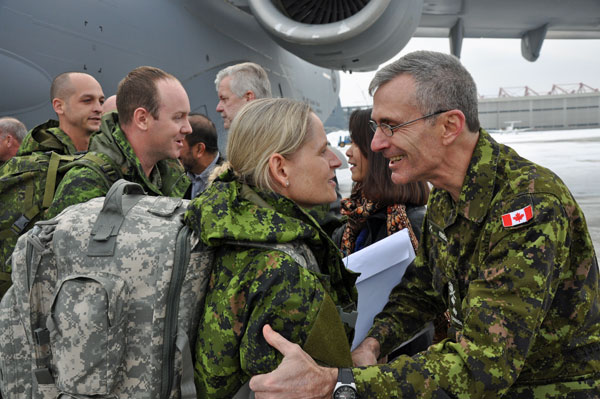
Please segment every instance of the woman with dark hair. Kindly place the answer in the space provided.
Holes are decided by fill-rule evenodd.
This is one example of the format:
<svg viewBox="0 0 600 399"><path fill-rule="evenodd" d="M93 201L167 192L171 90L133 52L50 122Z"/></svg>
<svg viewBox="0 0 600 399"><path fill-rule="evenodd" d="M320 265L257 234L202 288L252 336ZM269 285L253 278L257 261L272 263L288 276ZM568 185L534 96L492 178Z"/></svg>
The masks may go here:
<svg viewBox="0 0 600 399"><path fill-rule="evenodd" d="M371 151L370 144L374 134L369 125L371 109L355 110L350 116L349 127L352 142L346 153L349 162L354 183L351 196L342 200L342 213L348 217L344 227L337 230L334 234L334 240L346 256L407 227L412 244L416 253L430 188L427 182L410 183L405 185L397 185L392 182L387 159L380 153Z"/></svg>
<svg viewBox="0 0 600 399"><path fill-rule="evenodd" d="M350 116L349 125L351 144L346 153L354 182L351 196L341 200L341 213L347 216L346 224L334 232L333 239L345 257L407 227L412 245L416 253L430 189L428 183L424 181L402 185L393 184L388 165L389 161L381 153L371 151L370 146L374 133L369 125L371 109L355 110ZM430 325L424 332L417 334L413 340L406 344L399 343L399 347L388 356L389 361L401 354L411 355L426 349L432 342L434 331Z"/></svg>

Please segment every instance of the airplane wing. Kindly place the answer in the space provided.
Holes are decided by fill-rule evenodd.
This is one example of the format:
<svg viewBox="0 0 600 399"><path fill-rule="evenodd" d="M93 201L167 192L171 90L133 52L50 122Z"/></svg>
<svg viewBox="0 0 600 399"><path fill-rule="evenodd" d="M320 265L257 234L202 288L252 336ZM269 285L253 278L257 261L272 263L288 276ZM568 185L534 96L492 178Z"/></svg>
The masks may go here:
<svg viewBox="0 0 600 399"><path fill-rule="evenodd" d="M600 2L596 0L384 0L307 1L287 0L246 0L253 15L274 40L289 51L314 64L335 69L361 71L372 70L398 53L406 44L412 36L425 37L449 37L451 53L460 56L463 38L520 38L522 42L522 56L531 61L537 60L544 39L600 39Z"/></svg>
<svg viewBox="0 0 600 399"><path fill-rule="evenodd" d="M53 77L65 71L85 71L96 77L107 95L113 94L120 79L130 70L139 65L157 66L177 76L186 88L194 111L206 113L216 122L220 133L223 131L219 114L214 110L217 100L214 84L215 74L224 67L243 61L254 61L267 69L275 96L296 98L309 103L324 121L337 104L339 91L339 70L371 71L399 53L413 36L449 37L452 52L459 56L463 37L522 38L522 54L529 60L536 60L545 38L600 38L600 0L270 0L59 0L0 0L0 93L0 116L9 115L17 117L31 127L54 116L48 96L50 83ZM220 145L226 137L220 134Z"/></svg>
<svg viewBox="0 0 600 399"><path fill-rule="evenodd" d="M419 25L415 32L415 37L449 37L452 53L459 56L462 38L516 38L522 40L522 54L528 60L535 61L539 55L544 39L600 39L600 2L593 0L523 0L427 0L423 8Z"/></svg>

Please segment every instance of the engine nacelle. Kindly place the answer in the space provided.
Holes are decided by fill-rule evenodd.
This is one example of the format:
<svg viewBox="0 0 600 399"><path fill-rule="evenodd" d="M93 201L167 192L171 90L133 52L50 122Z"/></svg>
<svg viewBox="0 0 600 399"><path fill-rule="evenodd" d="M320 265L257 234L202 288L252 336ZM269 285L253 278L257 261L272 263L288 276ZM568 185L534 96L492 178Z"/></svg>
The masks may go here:
<svg viewBox="0 0 600 399"><path fill-rule="evenodd" d="M339 1L318 1L311 7L304 5L296 0L248 0L253 14L260 24L275 41L284 48L309 62L322 67L342 70L365 71L374 70L382 63L393 57L407 44L419 24L424 0L345 0L342 7L338 6Z"/></svg>

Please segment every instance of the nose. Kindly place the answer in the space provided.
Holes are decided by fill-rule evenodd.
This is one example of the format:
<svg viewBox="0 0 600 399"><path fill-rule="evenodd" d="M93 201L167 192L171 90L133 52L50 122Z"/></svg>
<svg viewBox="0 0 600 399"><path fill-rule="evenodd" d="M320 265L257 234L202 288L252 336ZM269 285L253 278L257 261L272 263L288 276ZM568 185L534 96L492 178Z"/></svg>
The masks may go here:
<svg viewBox="0 0 600 399"><path fill-rule="evenodd" d="M352 157L352 152L353 144L350 144L348 150L347 148L346 154L349 158Z"/></svg>
<svg viewBox="0 0 600 399"><path fill-rule="evenodd" d="M100 100L99 98L98 100L94 101L94 106L93 110L94 112L98 112L102 113L103 109L103 105Z"/></svg>
<svg viewBox="0 0 600 399"><path fill-rule="evenodd" d="M389 137L384 134L383 133L380 127L378 127L374 134L373 138L371 142L371 150L375 152L382 151L390 146L388 141Z"/></svg>
<svg viewBox="0 0 600 399"><path fill-rule="evenodd" d="M217 105L216 110L218 112L222 112L224 109L222 103L222 101L219 101Z"/></svg>
<svg viewBox="0 0 600 399"><path fill-rule="evenodd" d="M190 134L192 131L191 124L190 126L189 120L186 116L185 121L182 131L181 129L181 133L184 134Z"/></svg>
<svg viewBox="0 0 600 399"><path fill-rule="evenodd" d="M341 161L332 150L328 148L328 150L327 150L330 156L330 166L332 169L336 169L340 167L342 163L341 162Z"/></svg>

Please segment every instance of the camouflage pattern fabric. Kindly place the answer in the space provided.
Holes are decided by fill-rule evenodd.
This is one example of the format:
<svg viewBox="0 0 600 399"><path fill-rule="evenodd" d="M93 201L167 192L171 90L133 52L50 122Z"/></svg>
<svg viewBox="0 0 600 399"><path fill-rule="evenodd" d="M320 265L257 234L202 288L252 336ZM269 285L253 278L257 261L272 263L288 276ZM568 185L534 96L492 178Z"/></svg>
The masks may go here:
<svg viewBox="0 0 600 399"><path fill-rule="evenodd" d="M104 207L105 198L97 198L70 208L52 220L38 222L35 227L19 239L12 259L14 284L0 303L0 389L4 398L190 398L190 391L182 389L193 385L193 367L187 338L193 341L197 325L201 300L205 292L212 263L212 252L197 245L199 241L184 224L182 217L187 205L186 201L174 198L138 195L143 189L135 187L129 198L114 197L110 207ZM119 188L123 180L112 187ZM118 211L123 204L126 211ZM111 209L104 214L101 209Z"/></svg>
<svg viewBox="0 0 600 399"><path fill-rule="evenodd" d="M152 171L150 177L146 176L140 163L125 135L119 126L117 112L103 115L102 130L91 139L89 150L112 164L114 169L119 171L123 179L140 184L149 195L161 195L175 197L183 197L190 183L180 163L176 160L167 160L159 161ZM55 216L70 205L84 202L90 199L106 195L110 187L104 177L99 174L96 170L85 165L72 167L66 174L57 188L53 203L47 211L45 217L49 219Z"/></svg>
<svg viewBox="0 0 600 399"><path fill-rule="evenodd" d="M312 217L290 200L277 194L248 187L234 181L230 171L225 173L192 202L185 216L186 224L199 233L201 241L216 250L215 262L203 313L200 320L196 349L195 375L198 394L200 398L219 398L230 397L253 375L274 370L281 360L281 355L264 340L261 329L268 322L287 338L306 348L311 341L327 342L331 347L343 341L348 361L351 338L347 334L335 310L335 304L354 308L357 296L354 286L355 276L343 267L338 250ZM259 249L225 244L226 241L233 241L271 244L301 242L310 247L321 272L313 272L302 267L287 254L271 249ZM308 353L323 363L338 366L330 355L319 349ZM317 329L323 333L316 338L311 336ZM334 308L333 315L326 310Z"/></svg>
<svg viewBox="0 0 600 399"><path fill-rule="evenodd" d="M74 155L77 151L70 137L63 131L59 127L59 122L55 120L49 120L43 124L37 126L30 131L23 140L16 155L17 156L29 155L35 152L43 152L52 151L62 155Z"/></svg>
<svg viewBox="0 0 600 399"><path fill-rule="evenodd" d="M25 137L15 157L4 163L0 169L0 201L3 205L0 211L0 281L0 298L10 285L10 265L6 263L13 250L19 235L25 232L41 219L44 208L42 204L46 186L46 178L51 151L60 155L74 155L77 151L70 137L58 127L59 123L54 120L50 120L45 123L35 127ZM24 223L18 223L20 230L14 229L13 225L21 215L25 215L29 221Z"/></svg>
<svg viewBox="0 0 600 399"><path fill-rule="evenodd" d="M481 131L457 203L444 190L434 189L430 197L421 246L414 264L391 294L389 302L376 319L370 335L379 341L384 355L441 311L450 310L453 335L412 358L403 355L388 365L353 369L358 390L362 397L489 398L586 398L600 395L600 321L598 265L583 213L562 181L549 170L522 158L513 150L494 141L485 131ZM532 219L510 227L503 227L502 216L532 206Z"/></svg>

